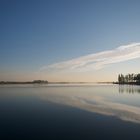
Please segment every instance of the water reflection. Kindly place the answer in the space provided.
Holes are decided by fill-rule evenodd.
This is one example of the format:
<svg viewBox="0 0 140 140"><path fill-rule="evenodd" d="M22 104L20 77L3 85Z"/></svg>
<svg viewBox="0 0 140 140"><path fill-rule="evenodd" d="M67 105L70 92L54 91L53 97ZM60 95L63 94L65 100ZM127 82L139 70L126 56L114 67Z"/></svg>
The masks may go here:
<svg viewBox="0 0 140 140"><path fill-rule="evenodd" d="M119 85L119 93L126 93L133 94L137 93L140 94L140 87L139 86L129 85Z"/></svg>
<svg viewBox="0 0 140 140"><path fill-rule="evenodd" d="M1 88L0 91L0 95L1 101L4 100L8 99L9 100L13 97L14 100L18 98L18 100L16 101L22 102L23 99L30 100L33 98L35 98L41 102L48 102L55 103L82 109L88 111L97 113L105 115L109 115L114 116L123 120L140 123L140 94L134 94L135 93L140 93L140 86L129 86L125 85L121 86L115 85L102 85L82 86L71 85L65 86L67 85L56 86L49 85L45 86L41 86L35 87L33 86L29 88L25 87L17 87L11 88L13 87ZM118 96L118 93L131 93L129 94L119 94ZM129 95L133 94L133 96Z"/></svg>
<svg viewBox="0 0 140 140"><path fill-rule="evenodd" d="M77 108L78 108L92 112L95 112L101 114L107 115L114 116L123 120L135 122L140 123L140 103L139 105L140 100L140 96L136 96L139 94L134 94L136 95L132 97L128 96L130 95L124 96L125 94L120 95L122 96L117 96L118 94L112 94L117 92L118 93L118 89L122 91L119 91L125 93L129 92L133 92L133 94L139 91L139 87L136 86L132 88L119 87L116 85L104 86L106 85L99 85L101 86L83 87L51 87L47 89L47 92L43 92L39 94L40 98L43 100L45 100L56 103L71 106Z"/></svg>

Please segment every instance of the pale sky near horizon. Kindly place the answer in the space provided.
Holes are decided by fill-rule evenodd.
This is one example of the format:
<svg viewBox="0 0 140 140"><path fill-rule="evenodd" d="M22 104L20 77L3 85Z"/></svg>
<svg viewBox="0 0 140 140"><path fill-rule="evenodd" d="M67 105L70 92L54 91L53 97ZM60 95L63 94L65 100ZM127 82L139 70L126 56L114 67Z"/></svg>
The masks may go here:
<svg viewBox="0 0 140 140"><path fill-rule="evenodd" d="M0 81L25 81L39 79L51 81L62 81L85 82L110 81L116 81L118 73L140 73L140 0L63 0L1 0L0 3Z"/></svg>

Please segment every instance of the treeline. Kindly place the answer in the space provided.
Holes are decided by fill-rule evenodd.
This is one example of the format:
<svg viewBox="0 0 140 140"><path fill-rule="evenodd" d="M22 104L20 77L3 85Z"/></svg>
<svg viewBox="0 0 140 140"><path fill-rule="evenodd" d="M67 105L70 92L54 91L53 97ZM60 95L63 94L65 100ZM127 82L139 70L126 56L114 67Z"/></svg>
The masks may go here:
<svg viewBox="0 0 140 140"><path fill-rule="evenodd" d="M9 81L0 81L0 84L48 84L48 81L40 80L36 80L32 81L23 82Z"/></svg>
<svg viewBox="0 0 140 140"><path fill-rule="evenodd" d="M128 75L119 74L118 77L118 83L121 84L139 84L140 86L140 74L126 74Z"/></svg>

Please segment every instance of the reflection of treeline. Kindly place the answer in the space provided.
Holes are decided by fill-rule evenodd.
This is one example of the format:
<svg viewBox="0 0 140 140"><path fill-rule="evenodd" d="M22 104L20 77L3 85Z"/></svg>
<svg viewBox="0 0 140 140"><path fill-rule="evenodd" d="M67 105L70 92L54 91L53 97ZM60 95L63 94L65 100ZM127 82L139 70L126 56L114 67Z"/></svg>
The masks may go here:
<svg viewBox="0 0 140 140"><path fill-rule="evenodd" d="M120 85L119 88L119 93L127 93L131 94L138 93L140 94L140 88L132 85Z"/></svg>
<svg viewBox="0 0 140 140"><path fill-rule="evenodd" d="M48 82L49 81L39 80L35 80L33 81L22 82L10 81L0 81L0 84L47 84Z"/></svg>
<svg viewBox="0 0 140 140"><path fill-rule="evenodd" d="M128 75L119 74L118 77L118 83L121 84L135 84L140 85L140 74L126 74Z"/></svg>

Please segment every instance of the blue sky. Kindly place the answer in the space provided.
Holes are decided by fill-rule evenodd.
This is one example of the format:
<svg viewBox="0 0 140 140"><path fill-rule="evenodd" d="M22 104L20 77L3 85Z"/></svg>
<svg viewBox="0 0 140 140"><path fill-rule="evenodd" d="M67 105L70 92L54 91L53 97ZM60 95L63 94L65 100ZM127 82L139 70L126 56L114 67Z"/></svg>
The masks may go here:
<svg viewBox="0 0 140 140"><path fill-rule="evenodd" d="M88 71L81 72L73 71L69 71L69 67L65 72L59 72L56 66L52 72L45 70L39 70L54 64L59 64L64 61L68 61L88 55L115 49L123 45L127 45L133 43L140 43L140 0L66 0L1 0L0 3L0 73L0 80L23 80L44 79L51 81L110 81L115 80L118 73L140 72L139 58L118 63L114 63L102 69L91 69Z"/></svg>

